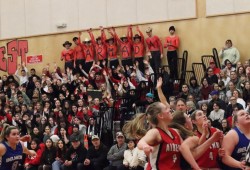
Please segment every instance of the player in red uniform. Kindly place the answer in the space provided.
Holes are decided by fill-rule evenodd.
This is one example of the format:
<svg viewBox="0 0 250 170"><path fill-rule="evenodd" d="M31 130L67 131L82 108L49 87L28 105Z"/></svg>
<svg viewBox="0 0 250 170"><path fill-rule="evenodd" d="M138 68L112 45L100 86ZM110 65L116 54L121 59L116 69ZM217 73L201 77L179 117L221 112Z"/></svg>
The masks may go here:
<svg viewBox="0 0 250 170"><path fill-rule="evenodd" d="M61 53L61 60L65 60L65 72L67 68L73 69L74 54L74 50L70 48L72 44L73 43L71 43L68 41L67 41L63 44L63 48L64 46L65 48Z"/></svg>
<svg viewBox="0 0 250 170"><path fill-rule="evenodd" d="M127 30L127 35L123 35L123 36L119 38L113 27L111 34L114 37L118 43L120 47L120 53L123 67L125 68L126 65L131 66L133 65L132 60L132 35L131 37L132 33L132 28L130 25Z"/></svg>
<svg viewBox="0 0 250 170"><path fill-rule="evenodd" d="M144 150L145 154L149 157L149 163L146 170L166 170L170 169L179 170L181 169L180 164L180 155L179 147L182 141L182 140L178 132L174 129L168 127L173 117L170 111L170 106L159 102L156 102L150 105L149 105L146 111L146 114L139 114L128 124L124 126L125 131L126 133L128 128L132 136L140 137L143 136L138 143L138 148ZM193 157L188 161L194 169L199 169L199 168ZM150 125L155 127L149 130L144 128L145 122L146 117Z"/></svg>
<svg viewBox="0 0 250 170"><path fill-rule="evenodd" d="M199 144L202 144L214 134L214 133L218 130L212 127L209 128L207 124L207 118L205 114L201 110L197 110L192 113L191 118L193 123L197 128L196 132L195 133L200 139ZM214 170L218 170L220 169L217 159L218 161L218 156L219 150L221 147L221 142L223 141L218 140L218 141L213 143L202 156L198 159L197 160L198 165L203 169L208 169L212 168Z"/></svg>
<svg viewBox="0 0 250 170"><path fill-rule="evenodd" d="M91 40L91 41L95 48L96 60L100 61L101 64L103 60L106 60L107 56L106 51L106 47L104 37L104 28L102 27L100 27L101 31L101 36L97 37L95 41L95 39L93 33L92 34L92 29L90 29L88 33L89 33Z"/></svg>
<svg viewBox="0 0 250 170"><path fill-rule="evenodd" d="M150 60L150 65L151 65L153 69L156 74L159 73L159 69L161 66L161 60L163 56L163 51L162 44L158 36L152 34L152 28L149 27L146 31L148 38L146 39L147 49L147 56L149 52L151 53Z"/></svg>
<svg viewBox="0 0 250 170"><path fill-rule="evenodd" d="M134 34L136 35L132 38L134 39L133 43L134 59L134 60L139 62L139 69L143 74L145 70L144 69L144 64L143 62L145 54L145 53L144 36L140 30L138 26L137 25L136 29L139 34Z"/></svg>

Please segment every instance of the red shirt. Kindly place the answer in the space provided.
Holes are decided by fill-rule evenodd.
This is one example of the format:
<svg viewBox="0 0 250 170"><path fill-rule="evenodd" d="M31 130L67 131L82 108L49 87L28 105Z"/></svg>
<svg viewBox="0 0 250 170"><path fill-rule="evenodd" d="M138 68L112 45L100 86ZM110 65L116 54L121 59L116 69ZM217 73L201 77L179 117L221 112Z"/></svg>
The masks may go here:
<svg viewBox="0 0 250 170"><path fill-rule="evenodd" d="M170 36L166 37L164 45L164 48L167 48L169 52L170 51L174 51L178 49L179 45L179 37L175 35L174 36ZM170 45L167 44L170 43Z"/></svg>
<svg viewBox="0 0 250 170"><path fill-rule="evenodd" d="M135 58L142 57L144 56L145 52L144 40L144 36L141 32L140 30L139 33L141 37L141 41L138 43L134 42L133 45L134 56Z"/></svg>
<svg viewBox="0 0 250 170"><path fill-rule="evenodd" d="M109 59L117 59L117 46L118 45L114 44L111 45L107 43L106 45L107 47L107 54Z"/></svg>
<svg viewBox="0 0 250 170"><path fill-rule="evenodd" d="M173 138L171 137L165 132L159 128L157 128L161 136L162 140L162 142L155 146L153 151L150 155L149 161L150 163L147 168L147 170L155 169L160 170L181 170L180 163L180 156L179 147L181 143L181 141L180 137L174 129L169 128L169 132L172 134Z"/></svg>
<svg viewBox="0 0 250 170"><path fill-rule="evenodd" d="M162 46L162 44L158 36L151 36L153 37L149 37L146 39L146 43L148 47L149 51L160 51L162 55L163 51Z"/></svg>
<svg viewBox="0 0 250 170"><path fill-rule="evenodd" d="M72 49L67 49L69 50L65 49L61 52L61 59L63 59L67 62L72 61L74 58L74 50Z"/></svg>
<svg viewBox="0 0 250 170"><path fill-rule="evenodd" d="M90 62L94 60L94 49L93 45L90 45L88 46L84 44L82 44L82 47L84 51L86 62Z"/></svg>
<svg viewBox="0 0 250 170"><path fill-rule="evenodd" d="M218 152L218 151L220 147L220 142L218 141L216 142L214 142L206 151L202 156L198 159L197 160L198 165L202 168L219 168L219 166L217 162ZM215 128L211 128L209 129L210 131L210 138L217 130ZM197 133L196 135L200 138L202 134L198 132Z"/></svg>
<svg viewBox="0 0 250 170"><path fill-rule="evenodd" d="M132 42L130 37L127 37L128 41L126 42L124 42L119 38L118 37L116 34L115 37L117 41L120 46L120 52L122 59L124 59L131 58L132 54Z"/></svg>
<svg viewBox="0 0 250 170"><path fill-rule="evenodd" d="M98 60L102 60L107 58L106 49L105 40L104 42L103 35L101 38L102 44L97 44L95 40L94 36L92 32L89 33L89 34L91 38L91 40L95 48L95 50L96 56Z"/></svg>
<svg viewBox="0 0 250 170"><path fill-rule="evenodd" d="M78 60L85 59L84 56L84 52L81 45L80 44L76 46L75 45L74 52L74 60Z"/></svg>

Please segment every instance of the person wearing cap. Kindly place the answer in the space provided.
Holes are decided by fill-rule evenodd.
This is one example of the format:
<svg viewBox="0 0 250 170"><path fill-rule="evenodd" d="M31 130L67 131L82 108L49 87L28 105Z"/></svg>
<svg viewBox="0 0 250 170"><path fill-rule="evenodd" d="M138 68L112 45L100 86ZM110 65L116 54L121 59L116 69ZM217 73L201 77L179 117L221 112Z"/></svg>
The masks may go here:
<svg viewBox="0 0 250 170"><path fill-rule="evenodd" d="M221 70L217 67L216 66L216 65L213 59L209 62L209 66L207 70L210 68L212 69L214 74L218 76Z"/></svg>
<svg viewBox="0 0 250 170"><path fill-rule="evenodd" d="M82 44L81 42L82 47L84 51L85 62L85 66L84 68L85 72L89 73L89 71L92 66L95 59L94 56L94 47L91 40L89 38L85 38L83 42ZM88 33L91 30L87 30Z"/></svg>
<svg viewBox="0 0 250 170"><path fill-rule="evenodd" d="M130 25L127 29L127 35L123 35L119 38L114 28L113 27L111 32L110 30L111 35L115 38L117 42L120 47L120 51L122 63L123 67L125 68L126 65L131 66L133 65L132 60L132 28Z"/></svg>
<svg viewBox="0 0 250 170"><path fill-rule="evenodd" d="M80 133L79 126L78 124L73 124L72 126L72 130L73 132L71 136L78 136L80 140L81 143L83 143L83 139L84 139L83 133Z"/></svg>
<svg viewBox="0 0 250 170"><path fill-rule="evenodd" d="M72 44L73 43L68 42L70 41L65 41L65 43L63 45L64 49L65 48L61 53L61 60L64 60L65 62L65 72L67 68L73 69L74 54L74 50L70 48Z"/></svg>
<svg viewBox="0 0 250 170"><path fill-rule="evenodd" d="M103 169L105 170L120 170L122 167L123 166L124 152L126 150L127 144L125 142L125 138L122 132L117 132L116 135L116 140L117 144L113 145L110 149L107 155L107 159L110 161L110 165L107 167Z"/></svg>
<svg viewBox="0 0 250 170"><path fill-rule="evenodd" d="M226 40L224 48L223 46L221 50L219 53L219 55L222 60L221 65L222 63L222 68L226 67L225 66L225 64L224 64L226 60L228 60L232 63L233 67L236 67L237 62L240 60L240 54L237 48L235 46L234 48L232 42L229 38L228 40Z"/></svg>
<svg viewBox="0 0 250 170"><path fill-rule="evenodd" d="M84 169L91 170L103 170L107 165L108 167L108 162L107 157L108 149L105 145L101 143L100 139L97 135L93 135L91 139L93 146L90 146L90 148L88 150L86 159L84 161L84 167L87 167Z"/></svg>
<svg viewBox="0 0 250 170"><path fill-rule="evenodd" d="M146 43L147 47L146 52L148 56L150 56L150 64L156 74L159 73L159 69L161 66L161 60L163 57L163 51L162 44L158 36L152 34L152 28L150 27L148 27L146 31L148 38L146 38ZM149 53L150 51L150 54Z"/></svg>
<svg viewBox="0 0 250 170"><path fill-rule="evenodd" d="M75 136L71 136L70 139L71 145L66 154L64 163L62 167L63 170L73 170L71 169L78 170L82 170L84 160L86 159L87 154L87 150L80 141L80 139L79 137L74 135Z"/></svg>
<svg viewBox="0 0 250 170"><path fill-rule="evenodd" d="M88 32L92 42L95 48L96 60L97 61L103 62L101 61L106 60L107 56L106 46L104 38L104 29L101 25L100 27L101 32L101 36L100 36L95 39L93 34L92 32L92 28L91 30L90 28Z"/></svg>
<svg viewBox="0 0 250 170"><path fill-rule="evenodd" d="M219 98L219 91L213 90L210 94L210 95L212 99L208 104L208 113L207 117L209 114L213 109L213 105L215 102L219 104L221 109L226 110L226 104L224 100L223 102L223 100Z"/></svg>
<svg viewBox="0 0 250 170"><path fill-rule="evenodd" d="M170 78L174 79L178 79L178 58L177 49L178 51L180 41L178 36L175 33L175 27L170 25L169 30L170 35L166 37L164 45L165 46L163 47L167 49L167 59L170 70Z"/></svg>
<svg viewBox="0 0 250 170"><path fill-rule="evenodd" d="M81 71L79 67L80 64L83 68L85 64L85 60L84 51L81 44L81 37L80 39L81 34L79 31L79 35L78 37L74 37L73 40L76 46L74 48L74 67L78 73L81 73Z"/></svg>
<svg viewBox="0 0 250 170"><path fill-rule="evenodd" d="M140 34L135 34L135 36L133 38L134 41L133 42L134 59L139 63L139 69L143 74L145 70L144 69L144 64L143 62L145 54L144 36L142 32L141 31L137 25L136 27L136 31Z"/></svg>

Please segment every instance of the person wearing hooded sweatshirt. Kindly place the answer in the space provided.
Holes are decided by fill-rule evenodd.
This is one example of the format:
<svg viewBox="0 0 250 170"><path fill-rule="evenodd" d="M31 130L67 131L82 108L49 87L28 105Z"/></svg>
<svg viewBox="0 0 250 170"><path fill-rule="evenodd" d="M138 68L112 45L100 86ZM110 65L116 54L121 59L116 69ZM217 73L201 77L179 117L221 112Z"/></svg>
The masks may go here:
<svg viewBox="0 0 250 170"><path fill-rule="evenodd" d="M67 152L66 154L64 163L62 167L63 170L70 170L72 169L77 170L81 170L83 165L84 160L86 159L87 151L87 150L80 141L80 139L79 137L74 135L75 136L71 136L70 140L71 142L71 146Z"/></svg>
<svg viewBox="0 0 250 170"><path fill-rule="evenodd" d="M101 170L107 166L108 164L107 156L108 150L108 149L105 145L100 142L100 138L96 135L93 135L91 139L93 146L90 147L87 153L87 157L84 162L84 168L85 166L87 170L93 170L91 169L97 170Z"/></svg>

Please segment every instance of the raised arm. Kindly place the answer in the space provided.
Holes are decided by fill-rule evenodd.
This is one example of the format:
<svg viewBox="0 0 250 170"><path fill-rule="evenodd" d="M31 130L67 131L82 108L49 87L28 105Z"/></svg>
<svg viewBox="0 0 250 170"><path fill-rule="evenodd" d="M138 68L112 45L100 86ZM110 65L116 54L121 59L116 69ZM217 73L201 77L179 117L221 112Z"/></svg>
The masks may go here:
<svg viewBox="0 0 250 170"><path fill-rule="evenodd" d="M139 26L136 26L137 33L138 31L140 36L141 36L141 42L143 42L143 44L145 39L143 34L139 28Z"/></svg>
<svg viewBox="0 0 250 170"><path fill-rule="evenodd" d="M162 77L158 77L160 78L157 80L156 90L157 89L158 96L161 102L168 107L170 107L169 103L168 103L166 98L164 94L163 95L162 86L163 81L162 83Z"/></svg>
<svg viewBox="0 0 250 170"><path fill-rule="evenodd" d="M217 131L207 140L203 143L204 144L199 145L199 138L196 136L190 137L185 140L184 141L181 145L180 150L186 160L186 156L187 158L190 151L191 152L195 160L199 159L207 150L213 143L217 141L222 139L223 137L223 133L221 131Z"/></svg>
<svg viewBox="0 0 250 170"><path fill-rule="evenodd" d="M88 30L87 31L91 39L92 44L95 45L96 45L95 37L94 36L92 32L92 28L91 28Z"/></svg>
<svg viewBox="0 0 250 170"><path fill-rule="evenodd" d="M104 45L106 41L106 37L104 29L101 25L100 27L101 33L101 40Z"/></svg>

